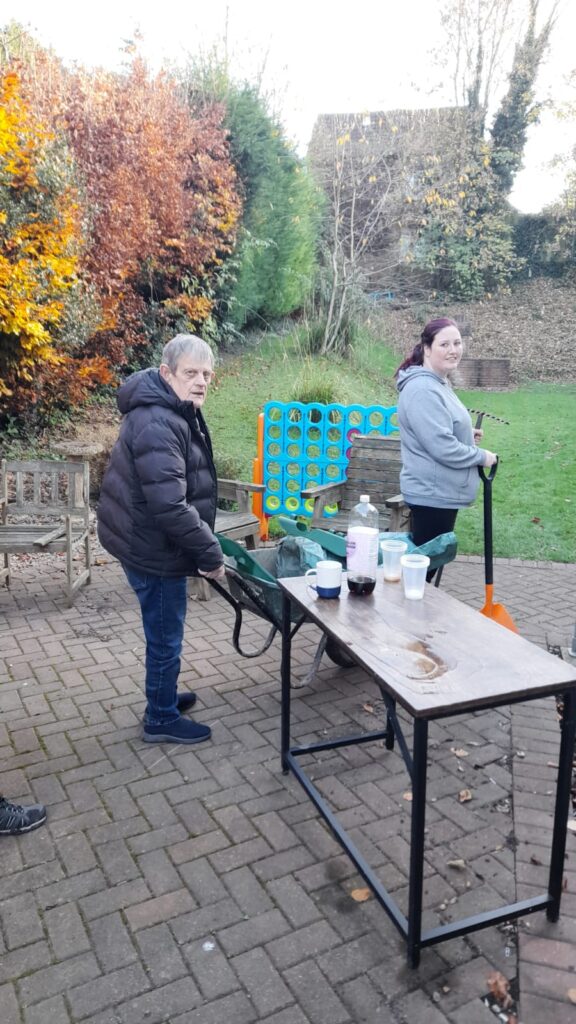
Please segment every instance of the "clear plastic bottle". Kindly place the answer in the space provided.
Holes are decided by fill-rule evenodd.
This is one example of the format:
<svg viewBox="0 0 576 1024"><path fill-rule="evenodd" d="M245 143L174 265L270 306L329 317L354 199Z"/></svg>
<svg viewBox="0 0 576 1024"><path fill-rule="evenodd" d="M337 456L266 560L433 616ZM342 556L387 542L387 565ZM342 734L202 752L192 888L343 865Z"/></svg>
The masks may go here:
<svg viewBox="0 0 576 1024"><path fill-rule="evenodd" d="M358 504L351 510L347 534L346 546L347 576L348 588L351 593L359 595L367 595L372 593L375 587L378 558L379 529L378 520L378 511L370 502L370 496L362 495Z"/></svg>

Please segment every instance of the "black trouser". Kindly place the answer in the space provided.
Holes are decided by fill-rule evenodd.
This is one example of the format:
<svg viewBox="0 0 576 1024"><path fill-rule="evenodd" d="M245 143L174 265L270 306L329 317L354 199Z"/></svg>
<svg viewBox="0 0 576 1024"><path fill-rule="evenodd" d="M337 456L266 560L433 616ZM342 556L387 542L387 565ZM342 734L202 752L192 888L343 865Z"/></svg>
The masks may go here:
<svg viewBox="0 0 576 1024"><path fill-rule="evenodd" d="M451 532L454 527L458 510L452 509L411 505L411 530L413 542L419 546L446 532ZM430 582L434 577L437 570L430 570L427 574L427 581Z"/></svg>

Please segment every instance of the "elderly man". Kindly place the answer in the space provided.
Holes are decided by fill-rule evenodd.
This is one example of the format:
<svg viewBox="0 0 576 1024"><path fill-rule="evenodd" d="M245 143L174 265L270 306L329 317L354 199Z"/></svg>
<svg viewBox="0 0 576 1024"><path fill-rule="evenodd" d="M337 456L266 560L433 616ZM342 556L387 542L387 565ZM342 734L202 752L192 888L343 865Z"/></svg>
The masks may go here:
<svg viewBox="0 0 576 1024"><path fill-rule="evenodd" d="M181 716L196 702L195 694L177 692L187 597L187 575L199 575L220 580L225 574L222 551L213 531L216 513L217 481L209 433L201 412L213 374L213 353L206 343L193 335L178 335L165 345L160 368L135 372L119 389L117 402L124 419L103 480L98 511L98 531L101 544L120 561L127 578L140 603L146 644L146 706L142 735L145 742L197 743L210 739L211 728Z"/></svg>

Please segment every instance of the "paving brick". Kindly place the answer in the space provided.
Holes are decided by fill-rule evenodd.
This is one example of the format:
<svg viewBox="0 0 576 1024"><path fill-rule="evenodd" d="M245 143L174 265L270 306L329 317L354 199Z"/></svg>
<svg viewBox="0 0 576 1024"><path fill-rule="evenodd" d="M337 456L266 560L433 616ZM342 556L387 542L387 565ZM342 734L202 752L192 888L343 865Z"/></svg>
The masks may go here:
<svg viewBox="0 0 576 1024"><path fill-rule="evenodd" d="M251 999L261 1016L265 1016L294 1002L294 998L283 982L280 975L263 949L253 949L232 959L231 964L246 988Z"/></svg>
<svg viewBox="0 0 576 1024"><path fill-rule="evenodd" d="M120 998L124 1001L128 998L138 995L150 988L150 983L141 965L135 964L105 975L77 987L70 989L67 994L74 1018L81 1019L99 1010L116 1005Z"/></svg>
<svg viewBox="0 0 576 1024"><path fill-rule="evenodd" d="M187 973L187 969L179 949L167 925L162 924L139 932L136 939L147 975L154 987L159 987L177 979Z"/></svg>
<svg viewBox="0 0 576 1024"><path fill-rule="evenodd" d="M240 989L240 983L237 976L232 969L227 958L218 947L217 943L213 940L198 940L183 947L183 953L193 973L204 999L212 1001Z"/></svg>
<svg viewBox="0 0 576 1024"><path fill-rule="evenodd" d="M291 875L286 877L268 882L267 889L274 901L294 927L298 928L318 919L320 912L318 906L307 894L301 885Z"/></svg>
<svg viewBox="0 0 576 1024"><path fill-rule="evenodd" d="M180 889L182 883L181 879L164 850L159 849L144 854L138 858L137 867L144 877L151 891L156 897Z"/></svg>
<svg viewBox="0 0 576 1024"><path fill-rule="evenodd" d="M454 1014L449 1014L448 1017L452 1024L460 1024L461 1021L466 1021L466 1024L493 1024L496 1018L494 1013L486 1006L480 998L477 998L472 1001L459 1008ZM530 1020L526 1017L525 1024L530 1024ZM534 1020L533 1024L537 1024Z"/></svg>
<svg viewBox="0 0 576 1024"><path fill-rule="evenodd" d="M194 860L194 859L204 857L224 848L228 847L229 843L228 839L221 830L216 830L200 836L170 845L167 851L173 862L177 865Z"/></svg>
<svg viewBox="0 0 576 1024"><path fill-rule="evenodd" d="M25 976L52 962L52 956L49 946L44 940L18 949L10 953L4 954L0 961L0 984Z"/></svg>
<svg viewBox="0 0 576 1024"><path fill-rule="evenodd" d="M149 991L132 999L123 1002L114 1008L112 1019L109 1010L86 1019L85 1024L143 1024L144 1020L148 1024L174 1024L178 1021L187 1024L192 1008L199 1005L201 998L192 978L188 975L169 984Z"/></svg>
<svg viewBox="0 0 576 1024"><path fill-rule="evenodd" d="M389 1008L383 995L379 993L366 976L363 975L343 984L340 988L340 994L343 1002L350 1014L351 1020L356 1024L389 1024L391 1018ZM465 1024L471 1024L467 1020Z"/></svg>
<svg viewBox="0 0 576 1024"><path fill-rule="evenodd" d="M4 901L0 906L0 916L7 948L11 949L37 941L44 937L44 931L33 895L26 894Z"/></svg>
<svg viewBox="0 0 576 1024"><path fill-rule="evenodd" d="M99 892L81 899L80 904L81 911L88 920L112 913L116 910L123 910L147 900L149 893L148 887L141 879L125 883L121 883L109 889L105 888Z"/></svg>
<svg viewBox="0 0 576 1024"><path fill-rule="evenodd" d="M262 1024L308 1024L309 1018L305 1016L301 1008L295 1005L293 1005L269 1016L265 1020Z"/></svg>
<svg viewBox="0 0 576 1024"><path fill-rule="evenodd" d="M290 926L279 910L271 910L248 921L244 921L219 931L218 937L227 954L231 956L238 955L259 945L268 943L290 931Z"/></svg>
<svg viewBox="0 0 576 1024"><path fill-rule="evenodd" d="M16 993L13 984L0 985L0 1019L3 1024L21 1024L21 1019L20 1010Z"/></svg>
<svg viewBox="0 0 576 1024"><path fill-rule="evenodd" d="M249 867L241 867L226 874L223 879L227 889L238 905L245 916L253 917L274 909L274 905L265 889L253 874Z"/></svg>
<svg viewBox="0 0 576 1024"><path fill-rule="evenodd" d="M236 1024L253 1024L258 1019L255 1010L244 993L237 992L209 1004L203 1005L198 1009L179 1017L175 1017L172 1024L222 1024L231 1020Z"/></svg>
<svg viewBox="0 0 576 1024"><path fill-rule="evenodd" d="M532 993L526 993L521 996L520 1004L521 1020L524 1024L547 1024L552 1021L556 1024L575 1024L576 1018L576 1010L574 1004L568 1002L564 999L542 997Z"/></svg>
<svg viewBox="0 0 576 1024"><path fill-rule="evenodd" d="M108 883L113 885L140 877L139 865L137 865L126 843L122 838L108 843L99 844L97 851L99 860Z"/></svg>
<svg viewBox="0 0 576 1024"><path fill-rule="evenodd" d="M133 962L137 959L137 953L130 934L118 912L98 918L90 923L88 929L94 951L102 968L105 972L114 968L118 968Z"/></svg>
<svg viewBox="0 0 576 1024"><path fill-rule="evenodd" d="M24 1009L24 1016L25 1024L69 1024L71 1019L69 1015L68 1009L62 996L56 996L50 999L44 1000L34 1005ZM3 1024L7 1024L3 1017L1 1017Z"/></svg>
<svg viewBox="0 0 576 1024"><path fill-rule="evenodd" d="M207 906L174 919L170 926L178 942L182 943L197 938L211 936L220 932L220 930L236 923L243 918L243 914L234 900L229 898Z"/></svg>
<svg viewBox="0 0 576 1024"><path fill-rule="evenodd" d="M251 839L215 853L211 855L210 860L217 873L225 873L246 864L252 864L267 857L271 851L270 847L266 841L261 838Z"/></svg>
<svg viewBox="0 0 576 1024"><path fill-rule="evenodd" d="M174 891L139 904L130 906L126 910L126 917L129 925L134 931L149 927L183 914L194 908L195 904L190 894L186 889L181 888Z"/></svg>
<svg viewBox="0 0 576 1024"><path fill-rule="evenodd" d="M36 1003L51 996L67 992L72 988L100 976L100 971L93 953L86 953L29 974L20 982L20 994L24 1005Z"/></svg>
<svg viewBox="0 0 576 1024"><path fill-rule="evenodd" d="M344 1024L351 1020L349 1013L331 986L313 962L299 964L284 972L284 977L305 1013L316 1024Z"/></svg>
<svg viewBox="0 0 576 1024"><path fill-rule="evenodd" d="M76 906L72 904L67 904L44 911L44 921L55 957L59 961L86 951L90 948L90 940Z"/></svg>
<svg viewBox="0 0 576 1024"><path fill-rule="evenodd" d="M277 966L282 970L305 959L314 958L327 950L339 945L341 940L337 933L324 921L319 921L296 931L292 930L283 937L267 943L267 950Z"/></svg>

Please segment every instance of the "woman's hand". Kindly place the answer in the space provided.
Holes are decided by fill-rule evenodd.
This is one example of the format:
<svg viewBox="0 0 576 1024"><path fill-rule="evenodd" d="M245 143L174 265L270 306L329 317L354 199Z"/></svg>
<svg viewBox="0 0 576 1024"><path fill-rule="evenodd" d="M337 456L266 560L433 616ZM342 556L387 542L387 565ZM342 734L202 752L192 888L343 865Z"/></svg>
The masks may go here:
<svg viewBox="0 0 576 1024"><path fill-rule="evenodd" d="M208 579L219 580L224 579L226 574L225 569L225 565L223 564L213 570L205 571L198 569L199 575Z"/></svg>
<svg viewBox="0 0 576 1024"><path fill-rule="evenodd" d="M485 455L483 463L484 467L490 467L494 465L498 460L498 455L485 449Z"/></svg>
<svg viewBox="0 0 576 1024"><path fill-rule="evenodd" d="M476 445L482 439L484 431L480 428L473 428L473 432L474 442Z"/></svg>

